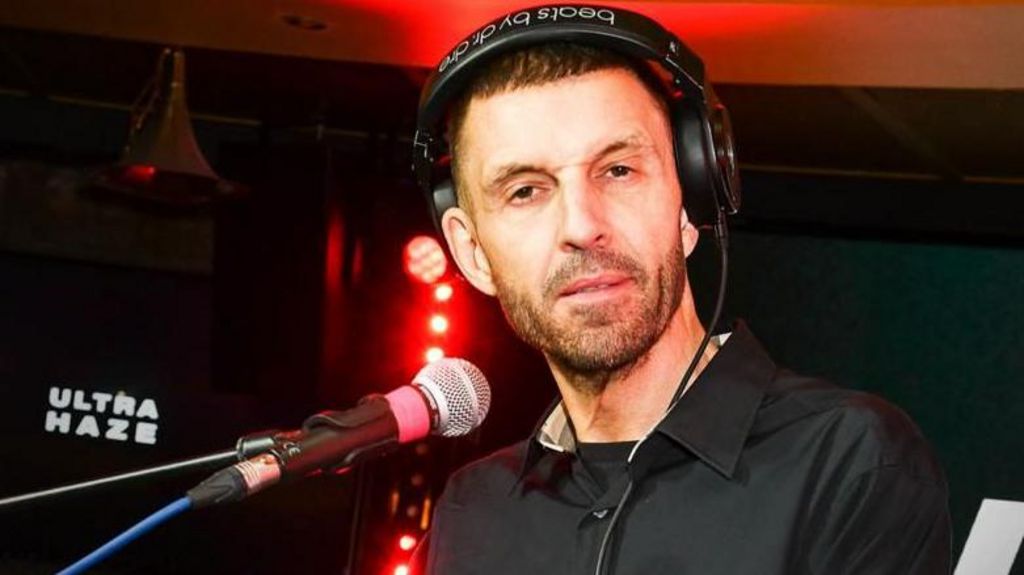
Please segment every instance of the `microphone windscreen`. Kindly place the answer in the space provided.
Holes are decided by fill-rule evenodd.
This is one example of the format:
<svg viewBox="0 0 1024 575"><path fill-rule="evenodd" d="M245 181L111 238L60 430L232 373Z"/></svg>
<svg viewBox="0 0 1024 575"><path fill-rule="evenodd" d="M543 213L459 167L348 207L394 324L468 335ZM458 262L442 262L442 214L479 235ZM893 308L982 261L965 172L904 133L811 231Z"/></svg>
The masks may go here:
<svg viewBox="0 0 1024 575"><path fill-rule="evenodd" d="M491 397L490 388L484 375L474 364L459 358L443 358L424 366L412 382L421 388L434 404L437 414L437 421L432 433L449 437L465 435L480 425L488 413Z"/></svg>
<svg viewBox="0 0 1024 575"><path fill-rule="evenodd" d="M421 439L429 434L431 430L431 416L427 401L422 392L411 386L405 385L387 393L384 397L388 402L397 423L398 433L398 441L403 444Z"/></svg>

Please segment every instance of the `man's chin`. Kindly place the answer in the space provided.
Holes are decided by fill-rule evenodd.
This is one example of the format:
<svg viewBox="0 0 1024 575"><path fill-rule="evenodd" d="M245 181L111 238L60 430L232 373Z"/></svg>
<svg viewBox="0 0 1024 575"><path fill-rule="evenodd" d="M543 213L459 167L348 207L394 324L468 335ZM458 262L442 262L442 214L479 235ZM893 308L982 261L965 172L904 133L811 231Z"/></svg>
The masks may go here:
<svg viewBox="0 0 1024 575"><path fill-rule="evenodd" d="M597 304L579 305L566 305L560 310L555 307L557 322L568 331L578 332L582 330L606 330L629 329L624 326L634 320L642 313L639 305L632 301L605 302Z"/></svg>
<svg viewBox="0 0 1024 575"><path fill-rule="evenodd" d="M547 350L546 354L563 367L582 374L615 371L634 363L641 357L650 346L645 336L618 324L590 327L583 330L574 332L575 336L566 334L555 348Z"/></svg>

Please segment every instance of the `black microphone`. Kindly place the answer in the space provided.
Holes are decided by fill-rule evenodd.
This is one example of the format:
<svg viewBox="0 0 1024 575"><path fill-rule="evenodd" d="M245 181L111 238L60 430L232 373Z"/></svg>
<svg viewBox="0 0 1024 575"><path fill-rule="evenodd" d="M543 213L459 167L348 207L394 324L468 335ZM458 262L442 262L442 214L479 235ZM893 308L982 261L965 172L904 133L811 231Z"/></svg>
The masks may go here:
<svg viewBox="0 0 1024 575"><path fill-rule="evenodd" d="M317 471L349 467L366 456L387 451L401 444L418 440L430 434L451 437L465 435L481 424L489 409L490 390L486 379L477 367L467 361L456 358L443 358L424 367L415 377L411 385L402 386L385 395L368 396L351 410L322 412L307 419L302 429L276 433L267 451L218 472L187 493L194 507L239 500L287 478L303 477Z"/></svg>

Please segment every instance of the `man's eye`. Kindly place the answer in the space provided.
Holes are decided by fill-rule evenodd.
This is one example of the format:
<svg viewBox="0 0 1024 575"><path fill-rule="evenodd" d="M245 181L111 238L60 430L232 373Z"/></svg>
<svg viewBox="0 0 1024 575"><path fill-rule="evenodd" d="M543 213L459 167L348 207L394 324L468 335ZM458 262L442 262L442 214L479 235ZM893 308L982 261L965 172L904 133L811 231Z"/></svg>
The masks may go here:
<svg viewBox="0 0 1024 575"><path fill-rule="evenodd" d="M523 187L516 188L509 197L510 201L521 201L530 199L534 195L535 191L534 186L521 186Z"/></svg>
<svg viewBox="0 0 1024 575"><path fill-rule="evenodd" d="M611 177L616 178L621 178L630 175L633 171L631 168L623 165L615 165L610 168L608 172Z"/></svg>

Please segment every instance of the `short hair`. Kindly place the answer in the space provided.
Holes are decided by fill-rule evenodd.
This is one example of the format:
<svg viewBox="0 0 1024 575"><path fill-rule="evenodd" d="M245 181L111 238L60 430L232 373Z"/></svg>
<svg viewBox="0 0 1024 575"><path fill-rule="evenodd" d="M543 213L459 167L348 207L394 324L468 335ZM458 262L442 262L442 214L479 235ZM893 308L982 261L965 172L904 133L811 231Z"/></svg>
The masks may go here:
<svg viewBox="0 0 1024 575"><path fill-rule="evenodd" d="M470 79L468 86L453 102L448 111L447 136L451 153L451 172L459 204L468 207L469 199L460 170L459 153L463 128L470 104L475 98L485 98L523 88L538 86L599 71L621 69L629 72L638 78L667 116L669 112L667 88L651 68L618 53L602 48L565 42L554 42L529 47L502 55L489 62Z"/></svg>

